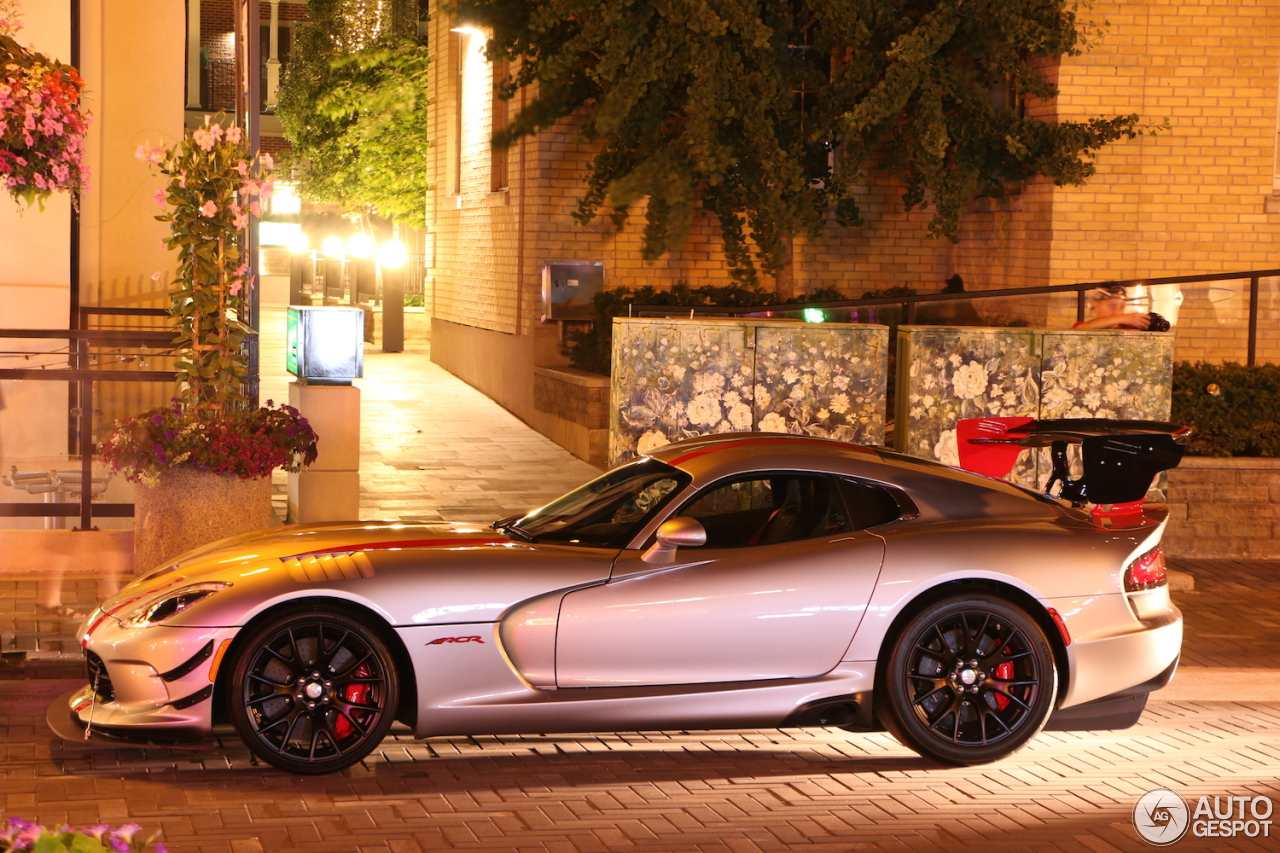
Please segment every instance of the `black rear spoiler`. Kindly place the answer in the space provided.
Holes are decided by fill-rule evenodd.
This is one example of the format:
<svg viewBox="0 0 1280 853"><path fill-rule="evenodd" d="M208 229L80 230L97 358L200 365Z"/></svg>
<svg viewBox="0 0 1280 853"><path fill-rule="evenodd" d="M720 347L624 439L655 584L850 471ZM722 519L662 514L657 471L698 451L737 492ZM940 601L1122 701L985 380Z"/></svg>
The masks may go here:
<svg viewBox="0 0 1280 853"><path fill-rule="evenodd" d="M1141 501L1158 473L1177 467L1186 451L1185 442L1192 428L1167 422L1092 418L1040 420L1029 418L989 418L961 419L956 428L961 467L991 476L1007 476L1023 449L1049 447L1053 466L1044 488L1045 494L1071 501L1077 507L1089 502L1103 506ZM1081 445L1083 474L1078 480L1071 477L1066 450L1071 443Z"/></svg>

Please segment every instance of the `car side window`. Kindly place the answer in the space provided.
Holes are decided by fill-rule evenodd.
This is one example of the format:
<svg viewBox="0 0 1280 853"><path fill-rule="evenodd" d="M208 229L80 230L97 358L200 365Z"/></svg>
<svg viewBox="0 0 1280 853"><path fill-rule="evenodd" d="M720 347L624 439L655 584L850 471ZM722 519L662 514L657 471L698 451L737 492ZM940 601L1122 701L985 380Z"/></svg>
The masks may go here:
<svg viewBox="0 0 1280 853"><path fill-rule="evenodd" d="M889 492L880 486L871 483L841 478L838 483L851 521L852 529L860 530L891 522L902 516L902 509Z"/></svg>
<svg viewBox="0 0 1280 853"><path fill-rule="evenodd" d="M707 533L706 548L727 548L784 543L846 532L852 529L839 489L831 478L821 475L777 473L760 475L711 486L696 497L677 514L694 518L702 523Z"/></svg>

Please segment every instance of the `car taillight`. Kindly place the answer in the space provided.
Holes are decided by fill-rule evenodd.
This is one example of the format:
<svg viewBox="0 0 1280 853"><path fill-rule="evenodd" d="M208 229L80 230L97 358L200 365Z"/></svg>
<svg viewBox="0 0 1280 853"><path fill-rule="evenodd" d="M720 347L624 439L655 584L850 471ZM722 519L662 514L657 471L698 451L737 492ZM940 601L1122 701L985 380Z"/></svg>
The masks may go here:
<svg viewBox="0 0 1280 853"><path fill-rule="evenodd" d="M1150 589L1167 584L1167 576L1165 559L1161 548L1157 547L1140 556L1130 563L1125 572L1125 590L1130 592Z"/></svg>

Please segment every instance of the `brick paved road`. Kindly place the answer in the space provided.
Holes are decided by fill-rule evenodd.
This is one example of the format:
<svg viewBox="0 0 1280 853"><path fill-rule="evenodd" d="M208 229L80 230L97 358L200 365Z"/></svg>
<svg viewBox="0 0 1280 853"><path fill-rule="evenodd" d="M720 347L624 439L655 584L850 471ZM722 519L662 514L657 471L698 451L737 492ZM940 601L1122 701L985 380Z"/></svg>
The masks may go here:
<svg viewBox="0 0 1280 853"><path fill-rule="evenodd" d="M44 706L68 681L0 682L0 752L4 769L0 802L6 812L47 823L139 822L148 830L161 829L173 853L255 853L293 850L374 853L449 850L518 851L649 851L653 853L866 850L1101 851L1146 849L1131 826L1130 811L1139 794L1164 784L1185 795L1264 795L1280 802L1280 703L1153 703L1139 726L1121 733L1049 734L1004 763L973 769L934 768L884 735L852 735L829 729L572 737L390 739L364 765L332 777L293 777L257 765L232 736L216 751L201 753L155 750L88 751L54 740L43 727ZM1186 839L1173 850L1277 850L1277 841Z"/></svg>

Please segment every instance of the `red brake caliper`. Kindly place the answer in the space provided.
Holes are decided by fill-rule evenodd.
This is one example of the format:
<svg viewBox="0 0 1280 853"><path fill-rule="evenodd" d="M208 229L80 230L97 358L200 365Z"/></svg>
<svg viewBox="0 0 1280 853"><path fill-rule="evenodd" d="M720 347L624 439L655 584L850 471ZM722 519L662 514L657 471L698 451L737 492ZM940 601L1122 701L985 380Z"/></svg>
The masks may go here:
<svg viewBox="0 0 1280 853"><path fill-rule="evenodd" d="M1011 681L1015 676L1014 666L1011 662L1006 661L999 664L995 669L993 674L995 679L999 681ZM1002 693L996 692L994 697L998 710L1002 711L1009 705L1010 699ZM1003 653L1009 654L1010 650L1006 648Z"/></svg>
<svg viewBox="0 0 1280 853"><path fill-rule="evenodd" d="M344 690L343 697L346 702L356 704L365 704L371 692L371 684L350 684ZM345 716L339 716L334 725L334 732L336 739L342 740L354 730L350 722ZM361 678L367 678L372 675L366 664L360 664L353 673L354 677Z"/></svg>

